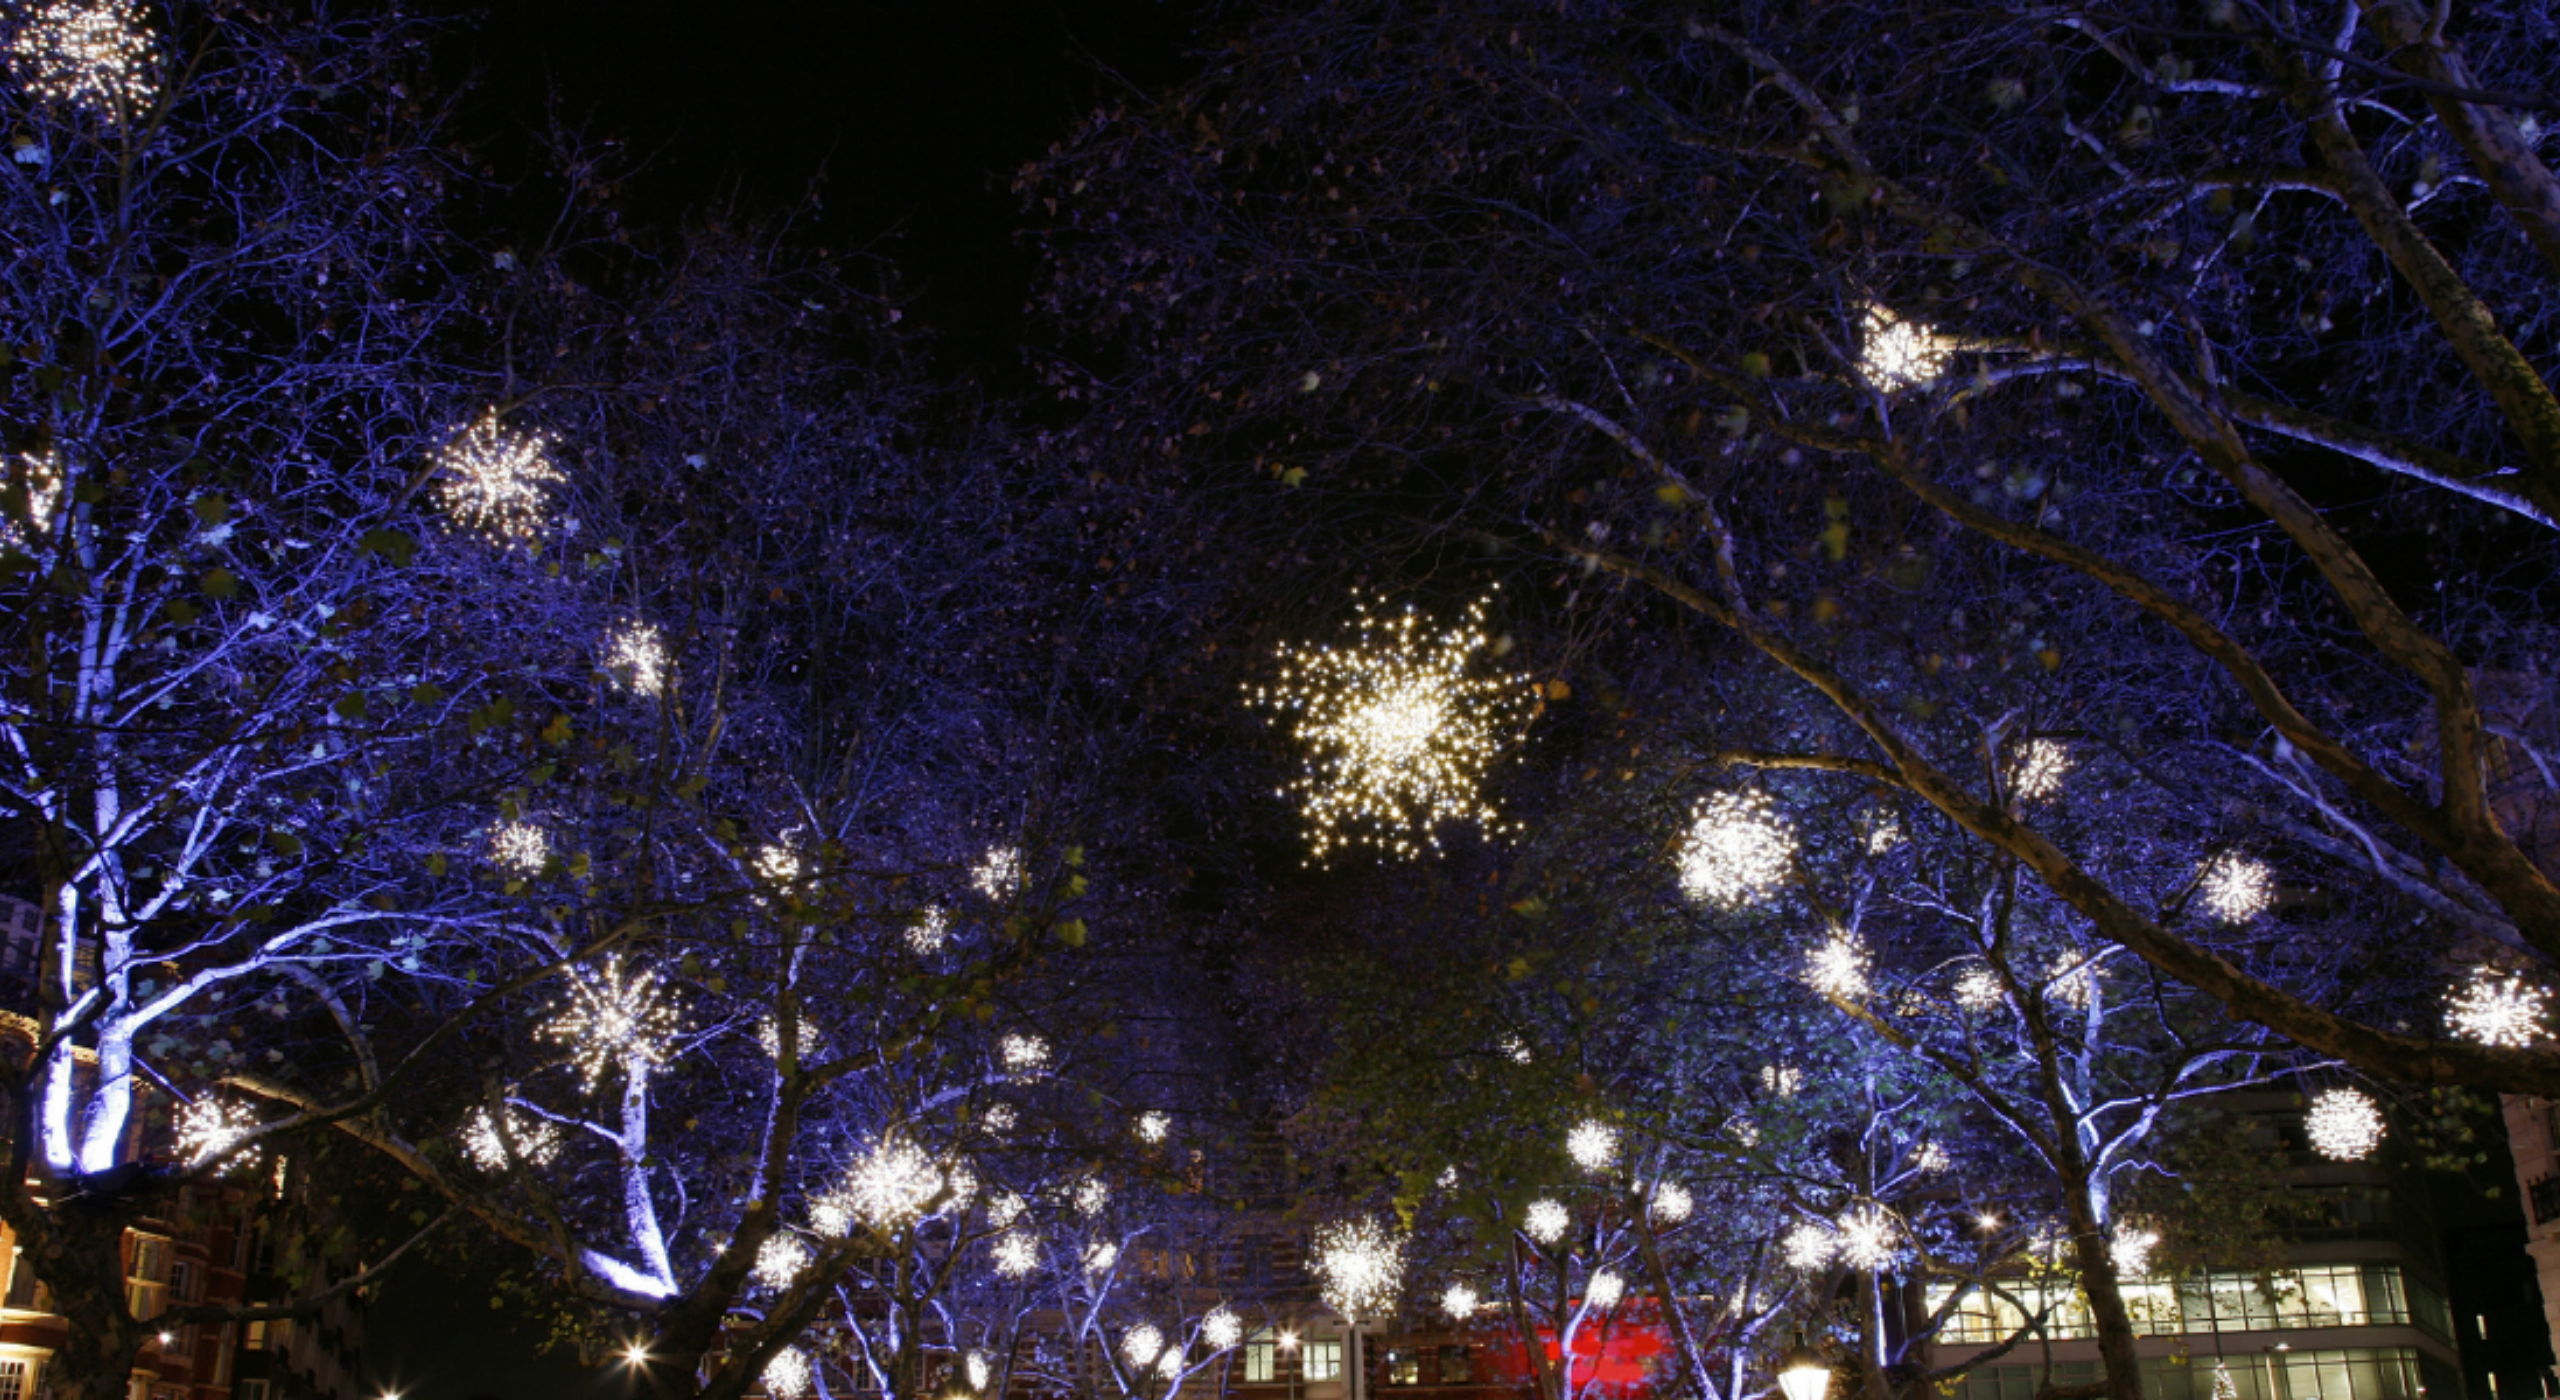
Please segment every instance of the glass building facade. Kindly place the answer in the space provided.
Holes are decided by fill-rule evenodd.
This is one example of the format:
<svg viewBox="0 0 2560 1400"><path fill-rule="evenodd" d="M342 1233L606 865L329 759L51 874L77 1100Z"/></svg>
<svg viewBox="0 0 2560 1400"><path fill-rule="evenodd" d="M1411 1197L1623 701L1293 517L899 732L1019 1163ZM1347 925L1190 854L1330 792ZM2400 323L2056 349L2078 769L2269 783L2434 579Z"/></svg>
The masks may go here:
<svg viewBox="0 0 2560 1400"><path fill-rule="evenodd" d="M2217 1369L2228 1377L2235 1400L2459 1400L2461 1381L2449 1365L2412 1346L2367 1348L2260 1350L2216 1356L2210 1352L2181 1358L2150 1358L2142 1363L2143 1389L2149 1400L2215 1400ZM1983 1367L1958 1381L1948 1393L1951 1400L2030 1400L2047 1377L2057 1386L2084 1384L2098 1380L2098 1365L2084 1361L2058 1363L2051 1367L2006 1364Z"/></svg>
<svg viewBox="0 0 2560 1400"><path fill-rule="evenodd" d="M2138 1335L2216 1337L2234 1333L2369 1326L2415 1327L2448 1346L2454 1341L2449 1310L2438 1290L2392 1263L2303 1265L2274 1275L2210 1272L2175 1280L2146 1280L2123 1285L2123 1296ZM2070 1282L2037 1283L2020 1280L1993 1293L1973 1292L1958 1305L1937 1338L1943 1346L1991 1345L2007 1340L2039 1312L2052 1307L2043 1334L2053 1340L2093 1338L2094 1330L2087 1304ZM1925 1301L1933 1316L1953 1293L1951 1285L1932 1287Z"/></svg>

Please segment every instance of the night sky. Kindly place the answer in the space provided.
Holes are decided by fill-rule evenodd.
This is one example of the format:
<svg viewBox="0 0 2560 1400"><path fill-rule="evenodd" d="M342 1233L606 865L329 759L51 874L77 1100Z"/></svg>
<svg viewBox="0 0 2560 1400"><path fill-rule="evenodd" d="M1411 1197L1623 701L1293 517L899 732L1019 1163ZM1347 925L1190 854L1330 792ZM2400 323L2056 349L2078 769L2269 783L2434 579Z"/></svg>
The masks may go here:
<svg viewBox="0 0 2560 1400"><path fill-rule="evenodd" d="M718 0L507 0L492 10L437 4L460 28L447 42L447 61L475 76L464 129L506 179L528 174L529 142L550 101L593 135L622 137L648 161L629 193L634 216L658 224L733 200L748 213L787 211L822 176L819 240L834 248L866 247L894 262L919 295L911 314L929 330L943 371L1016 386L1029 261L1015 243L1010 173L1062 135L1092 104L1119 91L1159 89L1177 74L1199 13L1181 0ZM428 1268L405 1268L375 1299L364 1350L373 1385L411 1400L625 1395L624 1378L608 1371L588 1391L566 1356L537 1356L533 1336L489 1312L487 1287Z"/></svg>

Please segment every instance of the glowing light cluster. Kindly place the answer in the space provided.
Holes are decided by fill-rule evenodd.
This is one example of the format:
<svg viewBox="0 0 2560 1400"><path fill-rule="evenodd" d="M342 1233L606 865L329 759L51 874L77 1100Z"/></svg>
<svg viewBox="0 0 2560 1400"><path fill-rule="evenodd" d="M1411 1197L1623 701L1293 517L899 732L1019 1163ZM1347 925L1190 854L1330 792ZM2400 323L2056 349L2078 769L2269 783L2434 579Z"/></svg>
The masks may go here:
<svg viewBox="0 0 2560 1400"><path fill-rule="evenodd" d="M1108 1272L1113 1268L1119 1258L1119 1247L1113 1243L1104 1241L1091 1244L1083 1253L1080 1261L1083 1272L1088 1276L1097 1276Z"/></svg>
<svg viewBox="0 0 2560 1400"><path fill-rule="evenodd" d="M1665 1224L1676 1224L1687 1220L1693 1212L1694 1200L1689 1190L1679 1182L1666 1180L1656 1186L1651 1205L1651 1213L1654 1219Z"/></svg>
<svg viewBox="0 0 2560 1400"><path fill-rule="evenodd" d="M930 906L922 911L917 922L909 926L906 935L910 947L917 953L928 955L939 952L949 940L949 926L947 913L938 906Z"/></svg>
<svg viewBox="0 0 2560 1400"><path fill-rule="evenodd" d="M2147 1275L2152 1254L2161 1240L2156 1232L2142 1229L2129 1222L2120 1222L2115 1225L2110 1237L2110 1251L2120 1277L2137 1278Z"/></svg>
<svg viewBox="0 0 2560 1400"><path fill-rule="evenodd" d="M1566 1148L1569 1156L1583 1171L1596 1173L1606 1170L1614 1161L1618 1152L1619 1134L1615 1128L1597 1119L1587 1119L1576 1125L1567 1135Z"/></svg>
<svg viewBox="0 0 2560 1400"><path fill-rule="evenodd" d="M2066 745L2047 739L2034 739L2021 746L2016 756L2011 781L2011 791L2017 798L2027 801L2039 801L2057 794L2076 763Z"/></svg>
<svg viewBox="0 0 2560 1400"><path fill-rule="evenodd" d="M529 877L539 873L549 858L549 836L539 824L518 820L503 822L491 830L486 853L492 864L518 876Z"/></svg>
<svg viewBox="0 0 2560 1400"><path fill-rule="evenodd" d="M635 1076L666 1063L682 1021L654 970L628 970L617 956L600 971L577 971L571 978L572 999L542 1028L546 1038L570 1047L572 1061L590 1091L617 1067Z"/></svg>
<svg viewBox="0 0 2560 1400"><path fill-rule="evenodd" d="M1203 1319L1198 1332L1204 1343L1212 1349L1221 1351L1233 1348L1242 1340L1242 1322L1238 1315L1222 1304L1212 1309Z"/></svg>
<svg viewBox="0 0 2560 1400"><path fill-rule="evenodd" d="M620 686L638 695L654 697L663 693L667 670L667 661L662 633L657 627L644 621L635 620L623 624L607 635L604 646L602 669Z"/></svg>
<svg viewBox="0 0 2560 1400"><path fill-rule="evenodd" d="M1480 1303L1479 1293L1472 1285L1462 1282L1449 1284L1441 1298L1441 1309L1452 1318L1463 1320L1473 1315Z"/></svg>
<svg viewBox="0 0 2560 1400"><path fill-rule="evenodd" d="M972 872L971 883L987 899L1000 901L1012 895L1020 886L1022 878L1022 858L1019 850L1012 847L997 847L989 849Z"/></svg>
<svg viewBox="0 0 2560 1400"><path fill-rule="evenodd" d="M2045 989L2049 997L2072 1008L2085 1010L2092 1004L2098 989L2099 964L2096 955L2067 951L2057 955L2048 967Z"/></svg>
<svg viewBox="0 0 2560 1400"><path fill-rule="evenodd" d="M1734 910L1767 899L1789 876L1797 843L1792 829L1765 793L1755 792L1717 792L1700 805L1679 854L1680 886L1688 899Z"/></svg>
<svg viewBox="0 0 2560 1400"><path fill-rule="evenodd" d="M1167 1349L1158 1359L1155 1369L1158 1376L1168 1380L1181 1374L1186 1359L1184 1349L1178 1346L1174 1346Z"/></svg>
<svg viewBox="0 0 2560 1400"><path fill-rule="evenodd" d="M2305 1117L2305 1131L2311 1146L2323 1156L2340 1161L2361 1161L2371 1156L2385 1135L2385 1122L2376 1104L2369 1096L2353 1088L2340 1087L2326 1090L2315 1097Z"/></svg>
<svg viewBox="0 0 2560 1400"><path fill-rule="evenodd" d="M1840 1220L1836 1238L1838 1254L1843 1263L1855 1269L1874 1270L1883 1268L1892 1261L1899 1231L1893 1217L1880 1207L1868 1205L1855 1208Z"/></svg>
<svg viewBox="0 0 2560 1400"><path fill-rule="evenodd" d="M1872 387L1887 393L1932 382L1944 374L1958 343L1921 324L1905 321L1880 305L1869 305L1865 314L1858 360L1858 372Z"/></svg>
<svg viewBox="0 0 2560 1400"><path fill-rule="evenodd" d="M110 119L123 117L151 104L159 90L151 53L151 35L139 6L128 0L54 0L36 7L20 26L10 45L11 64L22 87L33 97L91 109Z"/></svg>
<svg viewBox="0 0 2560 1400"><path fill-rule="evenodd" d="M1522 1220L1522 1228L1532 1239L1543 1245L1553 1245L1562 1239L1570 1224L1569 1212L1562 1203L1550 1198L1541 1198L1530 1203L1525 1209Z"/></svg>
<svg viewBox="0 0 2560 1400"><path fill-rule="evenodd" d="M2215 860L2199 882L2197 895L2206 911L2223 923L2244 924L2266 911L2274 903L2274 872L2263 862L2227 854Z"/></svg>
<svg viewBox="0 0 2560 1400"><path fill-rule="evenodd" d="M1760 1076L1764 1091L1777 1098L1792 1098L1803 1086L1803 1072L1793 1065L1763 1065Z"/></svg>
<svg viewBox="0 0 2560 1400"><path fill-rule="evenodd" d="M1153 1364L1166 1348L1164 1336L1158 1328L1151 1324L1141 1323L1123 1333L1121 1352L1133 1367L1143 1369Z"/></svg>
<svg viewBox="0 0 2560 1400"><path fill-rule="evenodd" d="M1950 1156L1939 1143L1927 1142L1918 1147L1911 1155L1911 1163L1915 1169L1925 1174L1939 1174L1947 1170L1951 1164Z"/></svg>
<svg viewBox="0 0 2560 1400"><path fill-rule="evenodd" d="M760 1247L753 1268L753 1276L756 1282L769 1289L778 1291L788 1288L808 1266L813 1257L812 1251L794 1235L777 1234L766 1239Z"/></svg>
<svg viewBox="0 0 2560 1400"><path fill-rule="evenodd" d="M1824 1267L1840 1248L1837 1235L1828 1225L1813 1221L1799 1223L1786 1237L1782 1247L1789 1266L1808 1271Z"/></svg>
<svg viewBox="0 0 2560 1400"><path fill-rule="evenodd" d="M802 874L802 863L798 854L787 845L769 842L761 847L754 861L756 874L767 883L776 886L787 886L796 882Z"/></svg>
<svg viewBox="0 0 2560 1400"><path fill-rule="evenodd" d="M1000 1135L1012 1132L1018 1124L1018 1115L1013 1105L1001 1101L988 1106L981 1121L988 1132Z"/></svg>
<svg viewBox="0 0 2560 1400"><path fill-rule="evenodd" d="M1954 986L1954 996L1959 1006L1969 1011L1984 1012L1998 1008L2004 1000L2004 992L1998 976L1988 967L1977 966L1969 969L1958 978Z"/></svg>
<svg viewBox="0 0 2560 1400"><path fill-rule="evenodd" d="M1000 1039L997 1049L999 1062L1006 1076L1017 1081L1035 1079L1046 1073L1051 1064L1052 1052L1048 1042L1040 1036L1024 1033L1009 1033Z"/></svg>
<svg viewBox="0 0 2560 1400"><path fill-rule="evenodd" d="M1846 931L1836 930L1808 956L1804 977L1807 983L1821 996L1842 1001L1853 1001L1866 997L1872 991L1867 977L1872 963L1869 953L1858 939Z"/></svg>
<svg viewBox="0 0 2560 1400"><path fill-rule="evenodd" d="M1009 1229L1027 1213L1027 1203L1022 1196L1008 1190L997 1190L987 1200L983 1209L990 1224L998 1230Z"/></svg>
<svg viewBox="0 0 2560 1400"><path fill-rule="evenodd" d="M787 1400L809 1394L813 1385L813 1368L808 1355L797 1347L785 1347L768 1361L760 1376L768 1394L779 1400Z"/></svg>
<svg viewBox="0 0 2560 1400"><path fill-rule="evenodd" d="M258 1115L246 1104L206 1095L180 1106L176 1116L177 1146L189 1166L200 1166L227 1154L259 1125ZM233 1164L246 1165L255 1162L257 1154L249 1153Z"/></svg>
<svg viewBox="0 0 2560 1400"><path fill-rule="evenodd" d="M1037 1235L1022 1230L1007 1230L996 1238L991 1250L995 1269L1002 1277L1019 1278L1029 1275L1037 1266L1039 1261L1039 1239Z"/></svg>
<svg viewBox="0 0 2560 1400"><path fill-rule="evenodd" d="M1312 1266L1325 1302L1346 1319L1379 1318L1391 1311L1399 1291L1404 1263L1404 1243L1373 1219L1362 1218L1323 1225L1315 1233Z"/></svg>
<svg viewBox="0 0 2560 1400"><path fill-rule="evenodd" d="M2541 1039L2548 1015L2549 992L2515 975L2484 967L2475 969L2469 981L2449 998L2446 1017L2453 1031L2461 1037L2492 1048L2527 1048Z"/></svg>
<svg viewBox="0 0 2560 1400"><path fill-rule="evenodd" d="M1624 1297L1625 1285L1623 1277L1613 1271L1603 1269L1593 1273L1587 1281L1584 1296L1588 1306L1604 1309L1613 1307Z"/></svg>
<svg viewBox="0 0 2560 1400"><path fill-rule="evenodd" d="M1133 1125L1133 1131L1140 1141L1150 1144L1160 1144L1166 1141L1169 1135L1171 1124L1170 1116L1160 1111L1147 1111L1138 1115Z"/></svg>
<svg viewBox="0 0 2560 1400"><path fill-rule="evenodd" d="M1531 712L1536 692L1523 677L1484 666L1495 645L1484 629L1485 599L1471 604L1458 627L1428 634L1413 610L1383 621L1356 599L1352 638L1341 646L1281 647L1276 681L1248 692L1251 707L1293 717L1291 736L1306 752L1306 769L1284 790L1298 798L1314 858L1363 844L1403 857L1437 844L1436 830L1444 822L1473 821L1498 829L1499 813L1481 791L1485 773Z"/></svg>
<svg viewBox="0 0 2560 1400"><path fill-rule="evenodd" d="M26 527L14 519L0 518L0 547L31 553L37 537L50 531L63 494L64 480L58 461L51 455L22 454L20 458L22 473L21 485L25 494Z"/></svg>
<svg viewBox="0 0 2560 1400"><path fill-rule="evenodd" d="M1089 1218L1100 1215L1107 1207L1112 1193L1109 1184L1099 1177L1089 1175L1080 1179L1073 1190L1072 1204L1079 1214Z"/></svg>
<svg viewBox="0 0 2560 1400"><path fill-rule="evenodd" d="M969 1389L983 1392L991 1378L991 1371L988 1361L982 1353L972 1351L965 1356L963 1368Z"/></svg>
<svg viewBox="0 0 2560 1400"><path fill-rule="evenodd" d="M484 1106L475 1110L463 1133L464 1154L481 1170L492 1173L504 1172L517 1161L532 1165L547 1165L555 1159L562 1141L557 1127L548 1121L507 1111L503 1120L504 1134L500 1130L501 1120Z"/></svg>
<svg viewBox="0 0 2560 1400"><path fill-rule="evenodd" d="M502 546L530 539L542 529L550 504L550 488L567 480L551 463L547 437L509 433L492 411L459 435L438 454L441 494L447 509L463 526Z"/></svg>
<svg viewBox="0 0 2560 1400"><path fill-rule="evenodd" d="M966 1199L976 1189L974 1175L963 1165L942 1166L912 1141L893 1134L880 1140L853 1165L840 1194L853 1219L881 1229L892 1229L911 1221L940 1198L946 1202Z"/></svg>

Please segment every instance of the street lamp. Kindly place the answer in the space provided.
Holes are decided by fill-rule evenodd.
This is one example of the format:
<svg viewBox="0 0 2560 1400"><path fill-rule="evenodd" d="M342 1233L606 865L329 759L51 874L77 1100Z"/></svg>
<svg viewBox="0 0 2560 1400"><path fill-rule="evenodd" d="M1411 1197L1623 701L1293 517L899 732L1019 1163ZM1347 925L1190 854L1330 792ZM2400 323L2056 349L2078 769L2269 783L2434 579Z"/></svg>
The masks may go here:
<svg viewBox="0 0 2560 1400"><path fill-rule="evenodd" d="M1803 1335L1799 1331L1795 1346L1784 1355L1778 1374L1779 1385L1787 1400L1824 1400L1830 1385L1830 1370L1818 1352L1804 1343Z"/></svg>

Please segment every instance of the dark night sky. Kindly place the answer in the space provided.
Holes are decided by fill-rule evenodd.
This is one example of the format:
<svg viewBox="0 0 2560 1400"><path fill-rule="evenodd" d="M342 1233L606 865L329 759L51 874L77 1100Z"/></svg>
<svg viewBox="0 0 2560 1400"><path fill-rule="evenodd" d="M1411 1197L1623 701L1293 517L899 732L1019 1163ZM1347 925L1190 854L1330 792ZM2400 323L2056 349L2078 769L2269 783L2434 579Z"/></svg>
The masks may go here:
<svg viewBox="0 0 2560 1400"><path fill-rule="evenodd" d="M938 333L950 368L1003 370L1013 364L1028 266L1012 242L1016 205L1005 189L1011 172L1065 132L1076 117L1123 83L1154 91L1177 73L1199 10L1190 0L504 0L478 11L453 49L479 76L470 123L485 140L538 125L548 95L595 133L621 135L654 157L636 188L640 214L658 219L737 191L751 208L786 207L824 171L822 236L837 248L876 243L923 293L914 314ZM440 11L473 14L461 0L441 0Z"/></svg>

